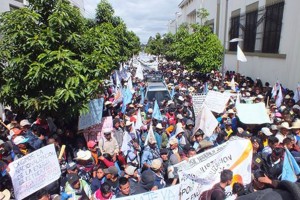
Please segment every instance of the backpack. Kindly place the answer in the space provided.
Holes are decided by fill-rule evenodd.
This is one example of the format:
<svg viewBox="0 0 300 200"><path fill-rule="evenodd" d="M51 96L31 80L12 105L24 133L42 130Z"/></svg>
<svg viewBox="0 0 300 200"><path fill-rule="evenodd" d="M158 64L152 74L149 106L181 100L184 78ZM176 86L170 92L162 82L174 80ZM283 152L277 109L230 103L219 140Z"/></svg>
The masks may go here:
<svg viewBox="0 0 300 200"><path fill-rule="evenodd" d="M213 188L212 188L201 193L200 198L199 196L199 200L211 200L211 196L214 191L217 190L224 192L220 189L221 188L215 187L215 186L214 184Z"/></svg>

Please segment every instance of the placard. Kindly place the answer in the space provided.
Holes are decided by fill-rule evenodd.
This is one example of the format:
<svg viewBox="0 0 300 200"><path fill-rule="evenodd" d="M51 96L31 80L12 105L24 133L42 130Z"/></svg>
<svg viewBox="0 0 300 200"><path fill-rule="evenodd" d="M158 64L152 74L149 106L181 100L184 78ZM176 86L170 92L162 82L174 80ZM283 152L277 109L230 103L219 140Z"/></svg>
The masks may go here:
<svg viewBox="0 0 300 200"><path fill-rule="evenodd" d="M55 181L60 177L61 171L55 149L54 144L51 144L35 151L9 164L9 173L11 177L14 189L15 195L17 200L22 199Z"/></svg>
<svg viewBox="0 0 300 200"><path fill-rule="evenodd" d="M223 113L229 100L231 95L230 93L222 93L211 90L210 89L206 97L204 102L208 108L212 111L218 113Z"/></svg>
<svg viewBox="0 0 300 200"><path fill-rule="evenodd" d="M239 120L245 124L258 124L271 123L271 122L266 109L264 103L246 104L241 104L241 103L236 105L237 113L238 118L239 116Z"/></svg>
<svg viewBox="0 0 300 200"><path fill-rule="evenodd" d="M192 98L194 113L196 117L200 111L203 104L205 100L206 96L205 94L192 94Z"/></svg>

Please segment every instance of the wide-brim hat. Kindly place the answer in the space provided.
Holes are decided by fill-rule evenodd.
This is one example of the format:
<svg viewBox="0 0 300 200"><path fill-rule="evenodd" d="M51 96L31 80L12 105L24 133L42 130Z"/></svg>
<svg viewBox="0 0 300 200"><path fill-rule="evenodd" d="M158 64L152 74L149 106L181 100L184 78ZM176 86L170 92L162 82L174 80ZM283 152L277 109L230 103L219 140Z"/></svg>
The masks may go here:
<svg viewBox="0 0 300 200"><path fill-rule="evenodd" d="M205 140L203 140L199 142L200 147L200 151L202 149L205 149L213 146L215 144L213 142Z"/></svg>
<svg viewBox="0 0 300 200"><path fill-rule="evenodd" d="M131 126L132 124L132 122L128 121L127 120L125 126Z"/></svg>
<svg viewBox="0 0 300 200"><path fill-rule="evenodd" d="M87 151L79 150L76 155L77 155L76 160L87 160L91 159L92 156L90 151L86 150Z"/></svg>
<svg viewBox="0 0 300 200"><path fill-rule="evenodd" d="M161 168L162 164L161 160L159 159L154 159L151 164L151 168L154 170L157 170Z"/></svg>
<svg viewBox="0 0 300 200"><path fill-rule="evenodd" d="M135 170L138 168L131 165L130 165L128 166L124 169L124 172L128 175L133 176L135 171Z"/></svg>
<svg viewBox="0 0 300 200"><path fill-rule="evenodd" d="M281 123L281 125L279 127L281 130L282 128L290 130L291 128L288 123L289 122L285 122Z"/></svg>
<svg viewBox="0 0 300 200"><path fill-rule="evenodd" d="M299 119L297 120L296 121L292 123L292 125L291 129L300 129L300 120Z"/></svg>

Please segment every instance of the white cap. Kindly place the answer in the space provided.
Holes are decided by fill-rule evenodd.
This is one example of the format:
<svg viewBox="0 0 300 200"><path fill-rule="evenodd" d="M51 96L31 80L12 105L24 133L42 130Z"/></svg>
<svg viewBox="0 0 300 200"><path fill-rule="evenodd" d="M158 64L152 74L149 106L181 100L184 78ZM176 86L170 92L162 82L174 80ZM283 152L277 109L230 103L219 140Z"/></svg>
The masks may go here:
<svg viewBox="0 0 300 200"><path fill-rule="evenodd" d="M22 126L23 127L28 125L31 126L31 124L27 119L23 119L22 121L21 119L20 126Z"/></svg>

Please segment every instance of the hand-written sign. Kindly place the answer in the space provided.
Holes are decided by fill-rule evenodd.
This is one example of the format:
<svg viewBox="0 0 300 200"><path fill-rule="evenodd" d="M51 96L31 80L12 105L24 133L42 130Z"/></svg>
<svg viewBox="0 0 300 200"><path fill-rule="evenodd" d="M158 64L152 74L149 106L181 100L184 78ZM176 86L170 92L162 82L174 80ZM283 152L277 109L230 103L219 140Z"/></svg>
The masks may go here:
<svg viewBox="0 0 300 200"><path fill-rule="evenodd" d="M103 105L104 99L102 98L98 99L95 99L90 101L89 106L89 113L80 116L79 119L78 126L78 130L80 130L88 128L101 122L103 109Z"/></svg>
<svg viewBox="0 0 300 200"><path fill-rule="evenodd" d="M212 111L218 113L222 113L224 110L230 98L230 93L222 93L210 90L207 95L204 102L207 107Z"/></svg>
<svg viewBox="0 0 300 200"><path fill-rule="evenodd" d="M127 197L119 198L117 199L122 200L163 200L178 200L180 199L179 195L180 185L181 184L176 185L162 189L148 192L140 194Z"/></svg>
<svg viewBox="0 0 300 200"><path fill-rule="evenodd" d="M206 95L204 94L193 94L192 97L192 99L194 111L195 116L197 116L200 111L206 97Z"/></svg>
<svg viewBox="0 0 300 200"><path fill-rule="evenodd" d="M37 191L42 188L55 181L61 176L61 172L57 156L55 149L54 144L51 144L35 151L9 164L10 171L9 172L12 180L15 193L16 199L22 199Z"/></svg>

